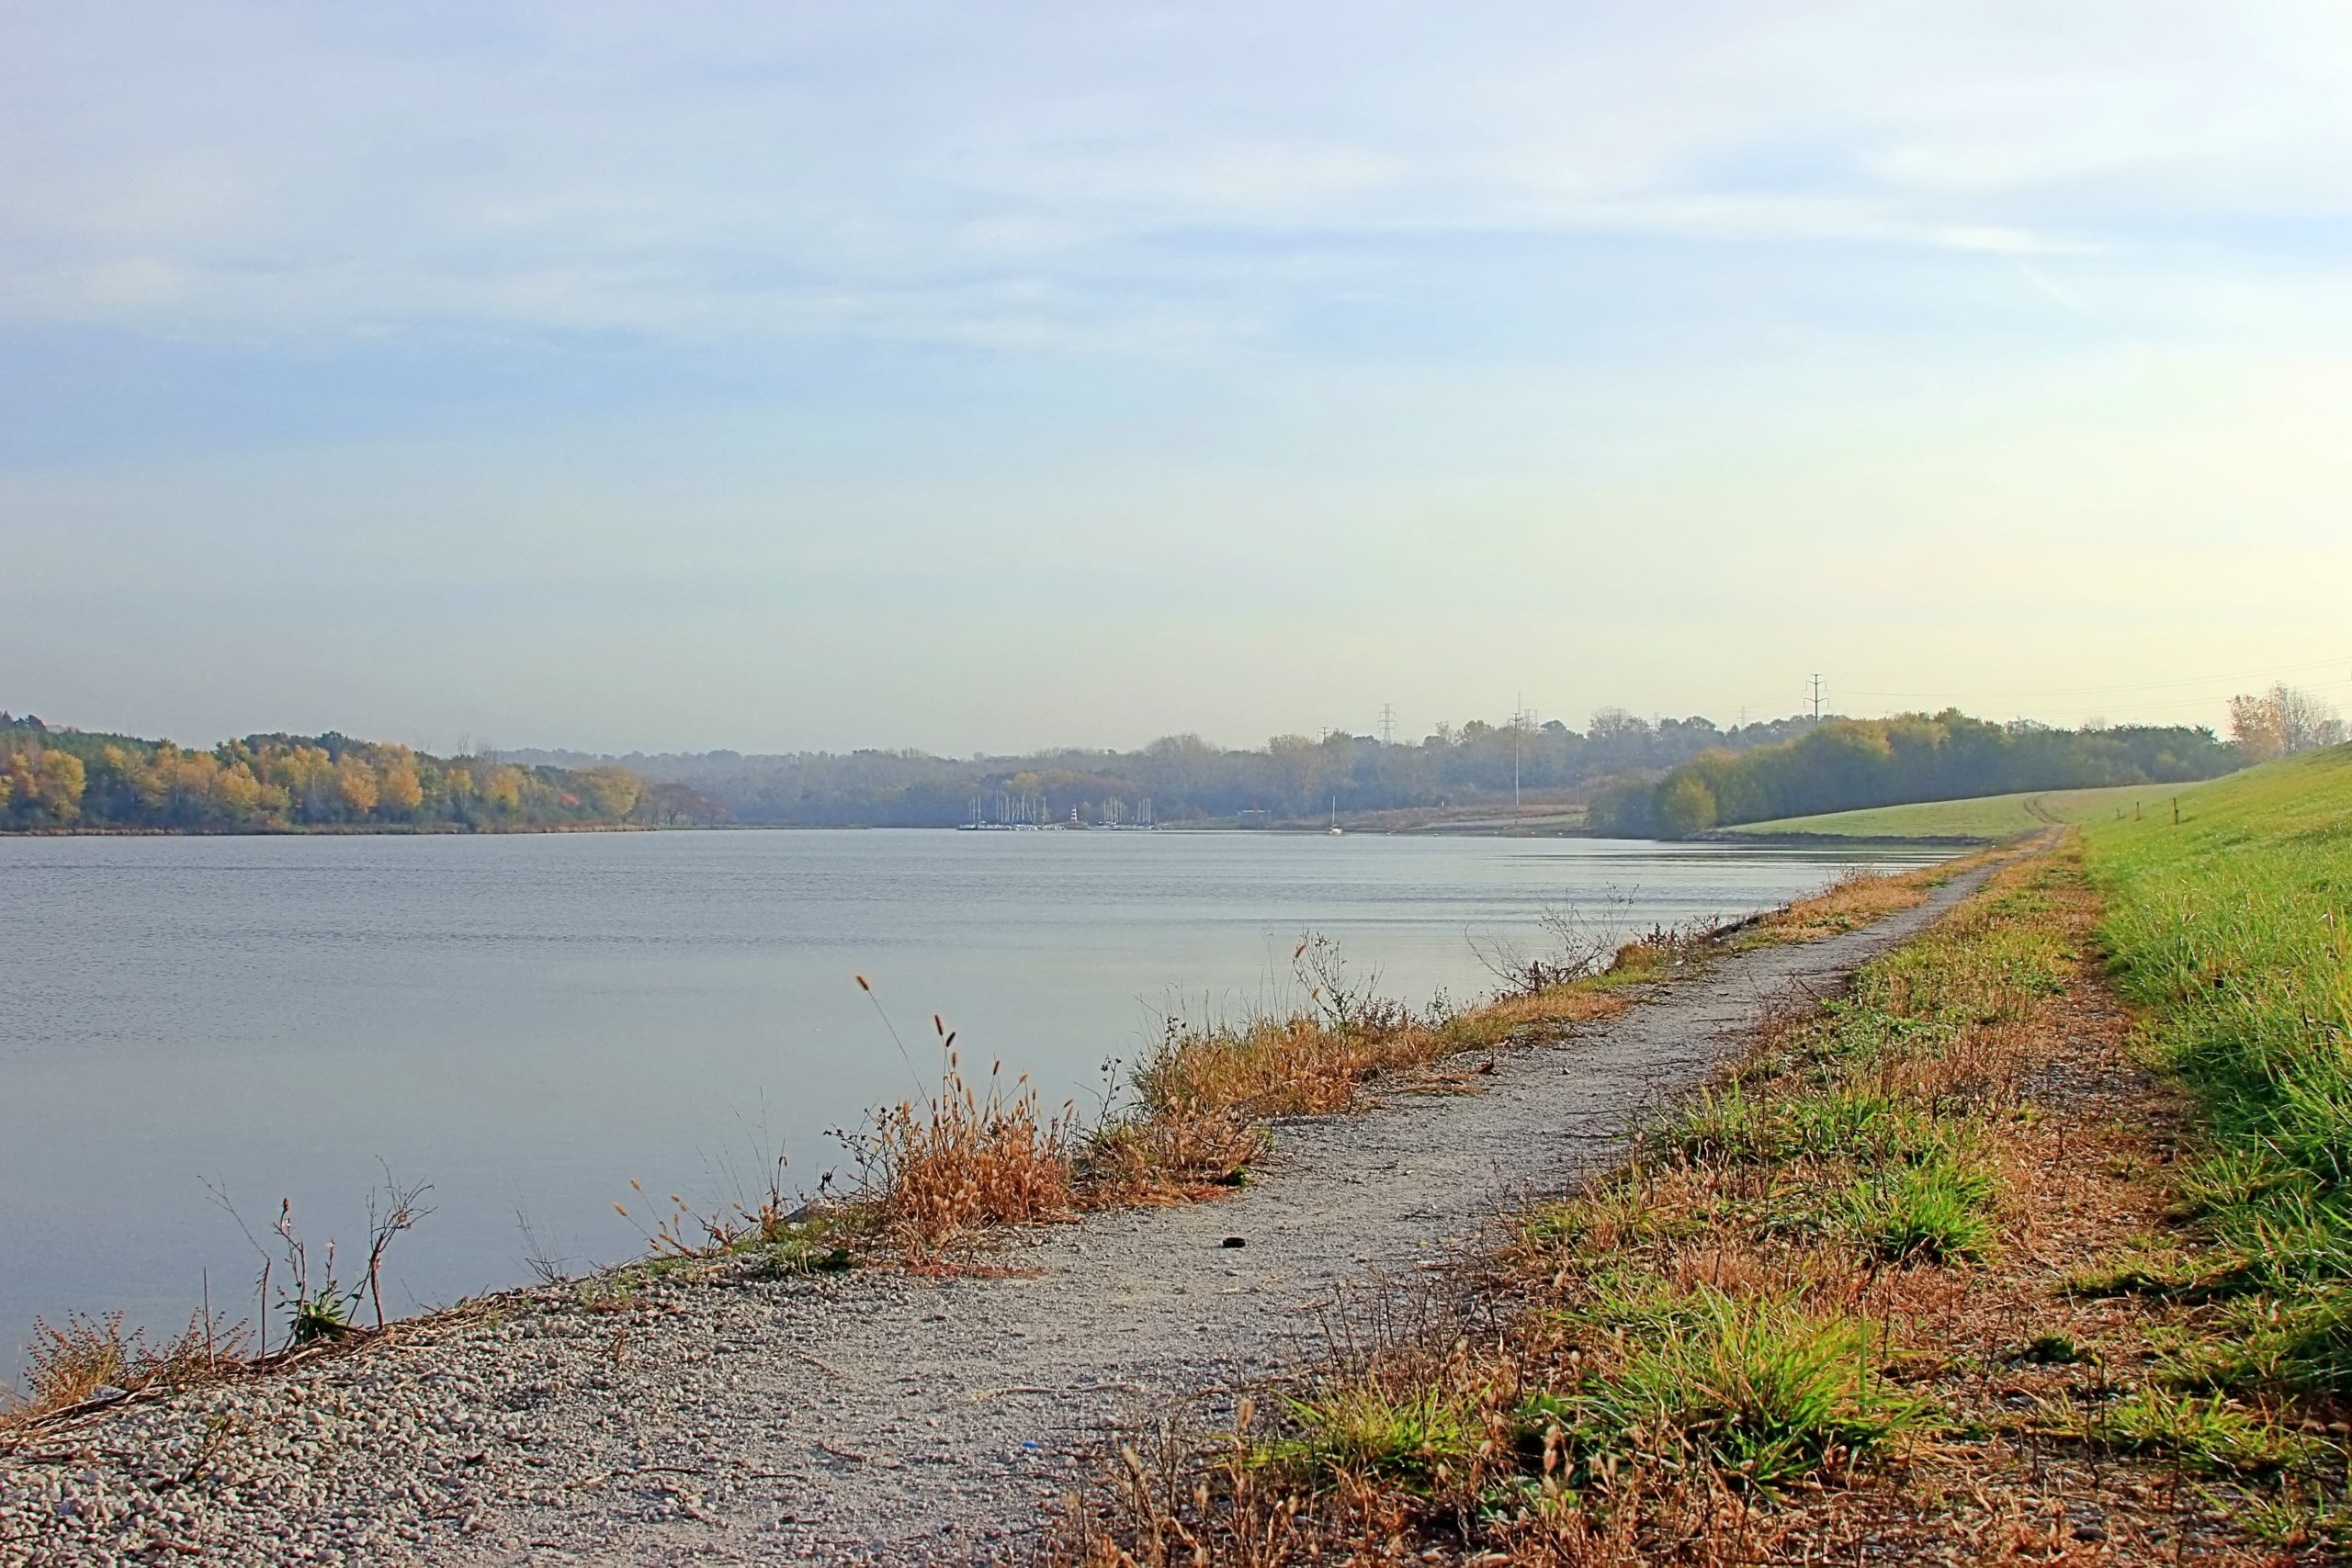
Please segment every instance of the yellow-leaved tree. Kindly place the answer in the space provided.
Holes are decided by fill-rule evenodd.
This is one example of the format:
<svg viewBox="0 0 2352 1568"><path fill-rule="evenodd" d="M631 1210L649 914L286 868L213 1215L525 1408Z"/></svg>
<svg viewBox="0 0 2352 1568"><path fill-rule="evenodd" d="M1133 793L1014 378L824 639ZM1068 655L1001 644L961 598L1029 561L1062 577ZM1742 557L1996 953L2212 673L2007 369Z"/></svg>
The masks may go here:
<svg viewBox="0 0 2352 1568"><path fill-rule="evenodd" d="M8 753L0 762L0 779L6 782L0 792L0 806L7 808L15 819L31 826L68 827L79 819L85 782L85 765L77 756L56 750L36 749Z"/></svg>
<svg viewBox="0 0 2352 1568"><path fill-rule="evenodd" d="M379 807L385 815L405 819L413 816L423 805L424 795L413 756L405 747L390 749L378 764L377 773L379 790Z"/></svg>
<svg viewBox="0 0 2352 1568"><path fill-rule="evenodd" d="M215 797L231 821L240 823L250 821L259 814L264 788L245 762L240 761L220 771L214 782Z"/></svg>
<svg viewBox="0 0 2352 1568"><path fill-rule="evenodd" d="M334 785L337 796L344 809L354 818L364 818L375 810L379 797L379 784L374 771L365 760L354 754L347 753L334 765Z"/></svg>
<svg viewBox="0 0 2352 1568"><path fill-rule="evenodd" d="M481 788L482 797L494 812L511 817L520 811L526 777L520 769L512 765L501 765L492 772Z"/></svg>

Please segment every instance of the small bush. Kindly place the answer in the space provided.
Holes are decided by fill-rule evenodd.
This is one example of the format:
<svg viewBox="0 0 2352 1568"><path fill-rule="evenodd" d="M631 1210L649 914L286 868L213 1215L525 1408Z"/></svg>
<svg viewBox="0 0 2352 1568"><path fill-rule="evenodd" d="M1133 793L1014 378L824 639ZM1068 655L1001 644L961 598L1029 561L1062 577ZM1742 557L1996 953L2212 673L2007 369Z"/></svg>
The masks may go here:
<svg viewBox="0 0 2352 1568"><path fill-rule="evenodd" d="M287 1303L289 1343L297 1347L334 1339L352 1331L352 1300L337 1290L332 1279L327 1285L310 1294L290 1296Z"/></svg>
<svg viewBox="0 0 2352 1568"><path fill-rule="evenodd" d="M62 1407L87 1399L106 1385L128 1389L138 1380L131 1368L138 1356L138 1335L124 1336L122 1313L117 1312L95 1317L73 1313L62 1328L37 1317L27 1380L36 1406Z"/></svg>

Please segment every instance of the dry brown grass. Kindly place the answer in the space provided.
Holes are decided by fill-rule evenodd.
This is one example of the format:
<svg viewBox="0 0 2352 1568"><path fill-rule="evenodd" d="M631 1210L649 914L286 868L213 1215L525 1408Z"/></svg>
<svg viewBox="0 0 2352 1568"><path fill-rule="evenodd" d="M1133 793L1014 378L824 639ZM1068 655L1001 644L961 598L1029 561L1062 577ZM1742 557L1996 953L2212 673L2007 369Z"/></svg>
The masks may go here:
<svg viewBox="0 0 2352 1568"><path fill-rule="evenodd" d="M1902 873L1886 874L1858 868L1844 874L1820 893L1798 900L1766 916L1740 934L1741 942L1750 945L1819 940L1852 931L1922 904L1931 889L1959 875L2007 857L2010 852L1996 849Z"/></svg>
<svg viewBox="0 0 2352 1568"><path fill-rule="evenodd" d="M1457 1013L1421 1016L1390 1004L1367 1004L1339 1019L1305 1014L1256 1020L1241 1025L1196 1027L1173 1021L1134 1075L1132 1112L1093 1136L1081 1168L1090 1201L1160 1201L1238 1183L1264 1145L1270 1123L1281 1118L1340 1113L1358 1108L1369 1086L1384 1079L1412 1086L1469 1083L1469 1076L1442 1077L1433 1071L1454 1057L1551 1040L1574 1024L1610 1016L1628 1005L1621 994L1591 985L1570 985L1501 998Z"/></svg>
<svg viewBox="0 0 2352 1568"><path fill-rule="evenodd" d="M1781 941L1815 939L1847 931L1924 903L1928 889L1913 876L1855 871L1843 876L1823 892L1794 902L1763 919L1756 930Z"/></svg>
<svg viewBox="0 0 2352 1568"><path fill-rule="evenodd" d="M1623 997L1598 990L1565 986L1533 995L1503 998L1455 1015L1423 1019L1397 1010L1339 1027L1307 1017L1263 1021L1235 1029L1172 1030L1136 1075L1138 1108L1148 1118L1176 1120L1206 1113L1262 1119L1333 1113L1354 1108L1365 1085L1384 1077L1412 1072L1466 1052L1541 1042L1566 1026L1608 1016L1626 1006Z"/></svg>
<svg viewBox="0 0 2352 1568"><path fill-rule="evenodd" d="M993 1065L984 1086L974 1087L963 1077L956 1055L950 1049L939 1091L920 1107L909 1100L881 1112L854 1145L865 1171L858 1215L899 1249L922 1258L935 1256L989 1228L1067 1218L1078 1210L1075 1158L1079 1132L1074 1106L1066 1104L1057 1115L1041 1112L1038 1094L1023 1076L1007 1084L1001 1063Z"/></svg>
<svg viewBox="0 0 2352 1568"><path fill-rule="evenodd" d="M157 1344L150 1344L141 1330L125 1331L122 1313L96 1315L72 1314L62 1327L37 1317L28 1359L26 1393L0 1408L0 1431L26 1428L43 1419L79 1406L109 1391L134 1393L148 1390L189 1387L225 1377L245 1366L246 1325L196 1314L183 1331Z"/></svg>
<svg viewBox="0 0 2352 1568"><path fill-rule="evenodd" d="M2172 1390L2218 1309L2179 1297L2084 1293L2085 1261L2157 1247L2180 1221L2163 1175L2188 1122L2182 1102L2132 1059L2128 1022L2086 959L2094 905L2069 855L2016 865L1930 936L1864 972L1852 1000L1831 1014L1782 1012L1716 1093L1650 1129L1633 1165L1579 1195L1529 1213L1520 1240L1472 1279L1453 1325L1335 1367L1274 1418L1210 1440L1129 1452L1098 1495L1074 1499L1044 1561L1054 1563L1473 1562L1501 1565L1845 1562L2312 1562L2334 1560L2344 1456L2309 1436L2337 1413L2272 1398L2208 1403ZM1976 1255L1888 1260L1857 1226L1853 1194L1940 1165L1969 1179L1990 1240ZM1790 1478L1761 1485L1751 1438L1781 1421L1797 1446L1772 1461ZM1833 891L1830 920L1857 905Z"/></svg>
<svg viewBox="0 0 2352 1568"><path fill-rule="evenodd" d="M1508 992L1468 1009L1421 1013L1372 994L1370 981L1351 972L1335 943L1309 936L1292 955L1303 1009L1228 1024L1169 1020L1160 1040L1134 1072L1126 1111L1081 1134L1071 1114L1040 1121L1033 1095L1001 1101L993 1089L980 1100L959 1089L884 1113L855 1146L867 1168L857 1209L899 1238L915 1238L923 1251L978 1236L989 1225L1066 1217L1088 1207L1192 1201L1244 1185L1277 1120L1355 1111L1376 1083L1413 1088L1471 1087L1476 1074L1445 1070L1453 1058L1557 1040L1567 1029L1623 1011L1632 988L1690 970L1726 945L1720 932L1696 929L1655 931L1616 948L1604 965L1547 964L1532 972L1576 976ZM1740 941L1793 942L1836 934L1921 901L1928 886L1955 873L1949 865L1892 877L1862 874L1737 931Z"/></svg>

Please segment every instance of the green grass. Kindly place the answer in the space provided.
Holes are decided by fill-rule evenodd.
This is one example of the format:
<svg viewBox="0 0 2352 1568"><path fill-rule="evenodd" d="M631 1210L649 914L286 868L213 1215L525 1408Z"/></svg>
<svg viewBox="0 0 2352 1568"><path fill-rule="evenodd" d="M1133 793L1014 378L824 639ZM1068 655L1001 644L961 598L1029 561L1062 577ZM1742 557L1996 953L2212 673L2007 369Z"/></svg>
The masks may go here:
<svg viewBox="0 0 2352 1568"><path fill-rule="evenodd" d="M1803 834L1857 839L1893 838L2005 840L2037 831L2060 822L2080 824L2113 820L2120 810L2128 820L2136 808L2148 819L2169 817L2171 800L2178 795L2186 811L2193 792L2208 786L2183 784L2146 784L2070 790L2041 791L1897 806L1729 826L1719 830L1729 835Z"/></svg>
<svg viewBox="0 0 2352 1568"><path fill-rule="evenodd" d="M1396 1388L1367 1375L1328 1387L1313 1396L1290 1402L1291 1413L1305 1437L1267 1450L1264 1458L1309 1469L1376 1476L1414 1485L1430 1480L1441 1465L1460 1464L1474 1454L1483 1435L1474 1404L1455 1393L1437 1386Z"/></svg>
<svg viewBox="0 0 2352 1568"><path fill-rule="evenodd" d="M2089 1419L2086 1435L2118 1451L2163 1453L2176 1457L2194 1468L2219 1474L2248 1474L2279 1471L2312 1458L2320 1446L2282 1427L2276 1419L2232 1406L2219 1394L2202 1400L2151 1388L2130 1396Z"/></svg>
<svg viewBox="0 0 2352 1568"><path fill-rule="evenodd" d="M1530 1438L1555 1427L1588 1473L1620 1455L1644 1450L1682 1463L1700 1459L1735 1482L1770 1490L1815 1474L1843 1457L1871 1450L1897 1433L1927 1424L1925 1406L1892 1386L1873 1365L1871 1328L1860 1318L1783 1296L1737 1297L1702 1286L1688 1292L1647 1291L1637 1286L1624 1296L1604 1295L1589 1314L1630 1348L1620 1363L1569 1391L1534 1393L1521 1405L1518 1419Z"/></svg>
<svg viewBox="0 0 2352 1568"><path fill-rule="evenodd" d="M1843 1205L1846 1225L1866 1252L1885 1261L1928 1261L1944 1263L1981 1258L1990 1249L1996 1230L1992 1215L1993 1179L1946 1155L1936 1155L1916 1165L1895 1167L1859 1181Z"/></svg>
<svg viewBox="0 0 2352 1568"><path fill-rule="evenodd" d="M2344 1394L2352 1392L2352 747L2341 747L2249 771L2185 795L2178 825L2168 811L2138 820L2091 822L2085 829L2089 868L2107 902L2101 931L2120 988L2148 1013L2151 1041L2204 1099L2211 1114L2211 1144L2180 1186L2199 1213L2202 1282L2238 1294L2243 1332L2219 1381Z"/></svg>

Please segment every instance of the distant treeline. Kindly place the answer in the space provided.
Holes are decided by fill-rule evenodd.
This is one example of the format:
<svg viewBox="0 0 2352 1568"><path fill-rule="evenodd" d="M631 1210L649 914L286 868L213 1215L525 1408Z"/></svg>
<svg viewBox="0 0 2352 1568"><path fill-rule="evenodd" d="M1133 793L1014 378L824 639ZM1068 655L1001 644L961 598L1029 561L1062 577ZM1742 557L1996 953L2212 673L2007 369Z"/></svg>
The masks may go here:
<svg viewBox="0 0 2352 1568"><path fill-rule="evenodd" d="M1019 798L1033 819L1135 822L1148 802L1158 821L1297 821L1341 813L1509 802L1516 786L1532 801L1589 799L1598 831L1681 837L1715 826L1856 807L2036 789L2201 779L2240 765L2249 750L2193 727L2059 730L2024 722L1995 725L1953 713L1870 721L1792 717L1722 728L1702 716L1653 721L1605 708L1581 732L1560 723L1442 725L1419 741L1389 743L1363 735L1277 736L1261 748L1225 749L1193 735L1168 736L1135 751L1065 750L963 761L908 750L755 756L730 751L614 757L537 750L444 757L340 736L254 735L197 751L162 741L61 728L0 713L0 829L25 830L79 827L204 831L409 828L500 830L609 825L951 826Z"/></svg>
<svg viewBox="0 0 2352 1568"><path fill-rule="evenodd" d="M1319 818L1335 804L1340 813L1510 800L1515 784L1535 800L1574 797L1612 775L1656 773L1713 749L1739 751L1792 739L1812 728L1810 718L1788 718L1724 728L1702 717L1648 720L1619 709L1603 709L1581 732L1562 723L1441 725L1422 740L1388 743L1363 735L1277 736L1261 748L1227 749L1193 735L1168 736L1133 752L1071 749L960 760L908 750L746 755L729 750L609 757L563 751L522 751L514 756L572 767L617 762L651 780L683 784L716 800L739 823L803 826L948 826L968 820L977 796L985 816L1001 795L1039 802L1051 821L1134 819L1146 801L1161 822Z"/></svg>
<svg viewBox="0 0 2352 1568"><path fill-rule="evenodd" d="M132 737L51 728L39 719L0 714L0 828L14 830L101 829L237 832L332 828L389 829L406 828L494 831L664 823L707 818L710 807L681 785L653 786L618 765L573 769L521 764L491 756L440 758L397 745L365 742L333 732L314 737L253 735L201 750Z"/></svg>
<svg viewBox="0 0 2352 1568"><path fill-rule="evenodd" d="M2194 781L2217 776L2245 763L2246 751L2201 727L2138 727L2059 730L2028 723L1995 724L1949 711L1935 715L1907 715L1883 720L1833 720L1783 743L1736 752L1714 750L1678 765L1657 780L1623 780L1598 794L1589 818L1596 830L1635 836L1687 837L1716 827L1867 807L2046 789Z"/></svg>

